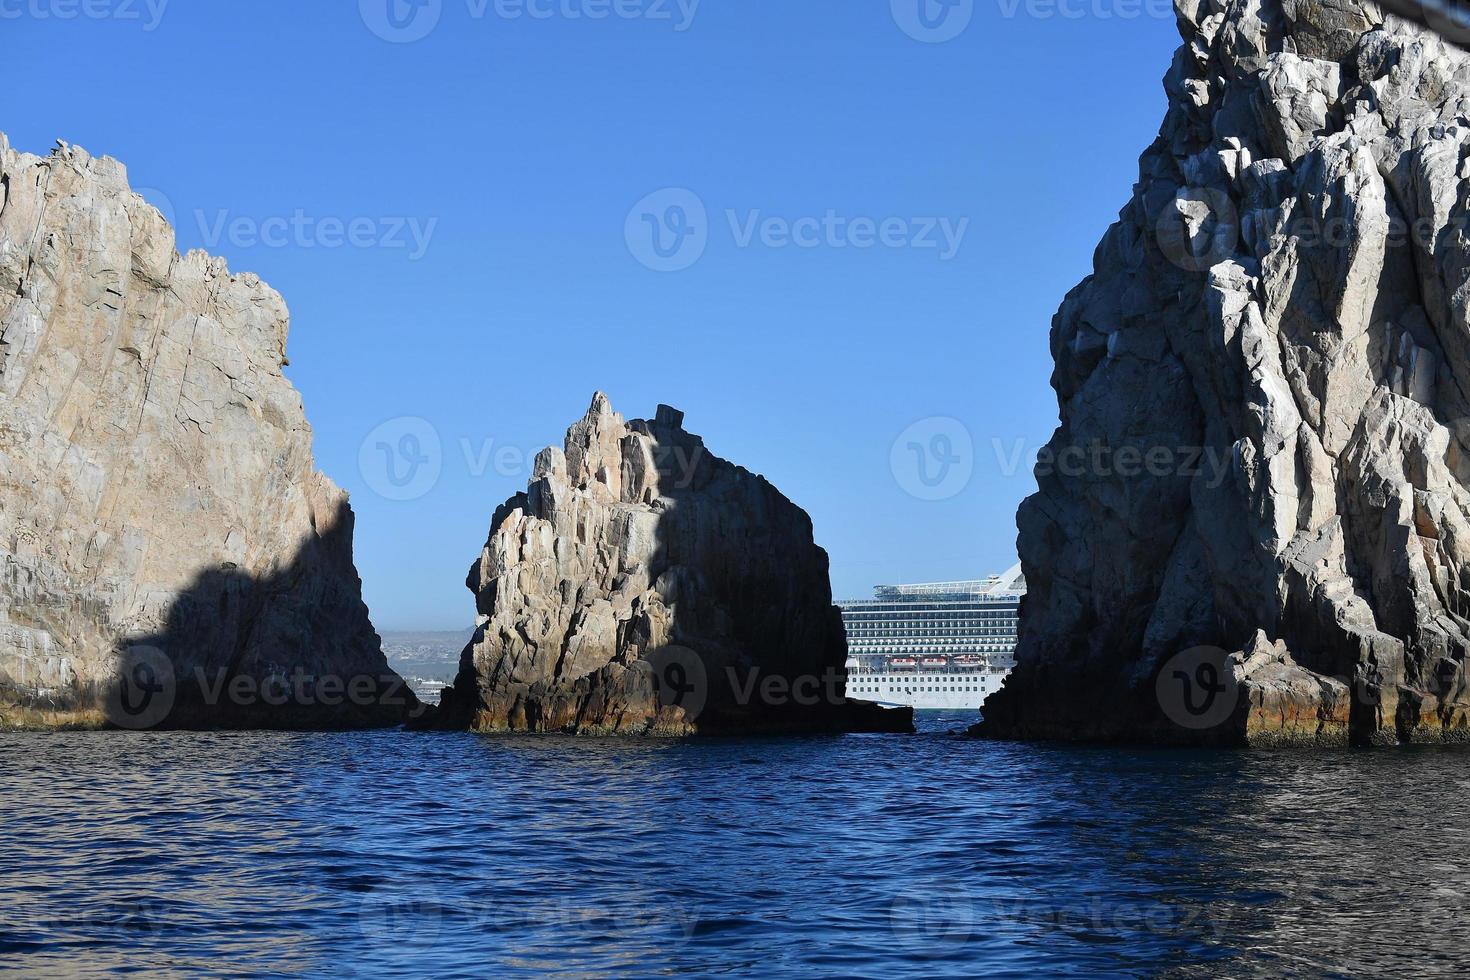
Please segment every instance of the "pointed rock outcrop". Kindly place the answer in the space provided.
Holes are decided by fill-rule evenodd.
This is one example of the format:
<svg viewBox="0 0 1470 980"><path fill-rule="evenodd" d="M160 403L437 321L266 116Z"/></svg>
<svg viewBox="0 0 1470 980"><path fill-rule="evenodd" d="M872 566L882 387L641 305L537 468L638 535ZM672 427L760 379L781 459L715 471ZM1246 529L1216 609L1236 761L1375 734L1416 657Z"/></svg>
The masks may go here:
<svg viewBox="0 0 1470 980"><path fill-rule="evenodd" d="M195 251L181 257L164 216L130 190L122 164L64 144L45 159L17 152L0 135L0 704L0 724L117 724L133 727L248 725L295 727L386 724L402 720L417 704L386 664L363 602L352 556L352 516L344 494L313 467L309 427L297 392L283 375L288 316L280 296L251 274L232 275L223 261Z"/></svg>
<svg viewBox="0 0 1470 980"><path fill-rule="evenodd" d="M846 642L840 613L832 603L826 553L814 544L810 518L764 479L710 453L700 438L684 430L682 413L661 405L654 420L625 422L599 392L584 418L569 428L563 448L548 448L538 455L530 488L496 510L488 542L469 573L481 620L452 689L446 691L437 723L480 730L673 735L753 731L844 730L909 730L912 715L845 700Z"/></svg>
<svg viewBox="0 0 1470 980"><path fill-rule="evenodd" d="M1238 743L1432 741L1470 738L1470 700L1465 669L1470 632L1470 239L1466 232L1470 134L1470 57L1433 34L1356 0L1178 0L1178 23L1184 40L1164 81L1169 104L1158 139L1143 155L1134 195L1096 250L1093 273L1068 295L1053 323L1051 340L1061 424L1038 464L1039 492L1021 506L1019 547L1027 581L1016 670L985 707L981 733L995 736Z"/></svg>

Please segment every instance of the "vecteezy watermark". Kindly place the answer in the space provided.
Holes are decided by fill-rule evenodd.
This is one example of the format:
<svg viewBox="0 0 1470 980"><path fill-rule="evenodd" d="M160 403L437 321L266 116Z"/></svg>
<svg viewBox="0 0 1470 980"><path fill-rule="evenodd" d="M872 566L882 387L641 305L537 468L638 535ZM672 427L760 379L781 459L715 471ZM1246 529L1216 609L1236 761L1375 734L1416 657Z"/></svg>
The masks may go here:
<svg viewBox="0 0 1470 980"><path fill-rule="evenodd" d="M846 671L829 667L822 675L807 674L792 676L764 673L760 668L738 669L734 667L725 667L725 679L737 705L746 706L758 703L763 705L779 707L789 705L812 707L823 704L838 705L846 703L845 690L848 678Z"/></svg>
<svg viewBox="0 0 1470 980"><path fill-rule="evenodd" d="M182 671L165 651L151 645L137 645L120 650L113 666L113 677L104 690L103 713L112 726L137 732L165 727L178 709L207 710L212 714L228 713L230 709L287 708L397 707L407 710L417 702L403 680L395 675L329 675L310 673L303 668L273 668L264 676L201 666Z"/></svg>
<svg viewBox="0 0 1470 980"><path fill-rule="evenodd" d="M443 0L359 0L359 14L364 24L372 33L385 40L395 43L409 43L423 39L436 28L443 14Z"/></svg>
<svg viewBox="0 0 1470 980"><path fill-rule="evenodd" d="M138 23L145 32L151 32L161 24L170 0L0 0L0 20L30 19L39 21L106 20Z"/></svg>
<svg viewBox="0 0 1470 980"><path fill-rule="evenodd" d="M889 0L893 19L906 35L923 43L942 43L956 38L968 28L974 15L975 0Z"/></svg>
<svg viewBox="0 0 1470 980"><path fill-rule="evenodd" d="M514 898L474 900L446 881L425 877L403 887L383 887L367 894L358 907L357 931L370 947L417 949L436 945L449 936L513 936L535 932L558 935L565 941L583 941L686 939L695 934L701 917L699 906L685 899L677 901L647 889L631 888L580 899L569 900Z"/></svg>
<svg viewBox="0 0 1470 980"><path fill-rule="evenodd" d="M1199 646L1178 653L1163 664L1156 678L1155 691L1158 703L1166 717L1181 728L1198 731L1213 729L1229 720L1238 706L1241 692L1235 676L1231 655L1219 647Z"/></svg>
<svg viewBox="0 0 1470 980"><path fill-rule="evenodd" d="M649 672L661 707L680 707L689 721L696 721L712 699L743 708L758 706L777 708L846 704L847 671L829 667L821 674L790 675L768 672L757 666L744 667L729 665L714 671L699 653L687 647L668 645L652 651L638 667Z"/></svg>
<svg viewBox="0 0 1470 980"><path fill-rule="evenodd" d="M104 717L115 727L131 730L149 730L159 727L171 714L177 698L178 684L172 660L161 650L152 646L138 645L122 650L114 670L114 679L107 688L104 700Z"/></svg>
<svg viewBox="0 0 1470 980"><path fill-rule="evenodd" d="M1070 889L1050 895L1043 891L1019 893L1011 897L978 893L951 879L916 882L895 898L890 907L890 927L899 942L917 955L952 956L965 942L1005 940L1049 934L1102 936L1124 939L1146 935L1185 938L1218 938L1230 931L1236 916L1216 902L1178 902L1080 892Z"/></svg>
<svg viewBox="0 0 1470 980"><path fill-rule="evenodd" d="M725 209L723 224L736 248L864 250L875 249L933 251L941 262L952 260L959 253L971 222L967 217L890 217L850 216L829 207L820 215L794 217L767 215L760 209ZM704 201L690 189L671 187L651 193L636 203L626 216L624 227L625 242L631 255L644 266L657 272L675 272L691 267L704 255L714 228Z"/></svg>
<svg viewBox="0 0 1470 980"><path fill-rule="evenodd" d="M1115 447L1098 439L1056 447L1047 444L1028 455L1023 439L1013 440L1009 446L1000 438L992 438L992 446L1001 476L1012 477L1020 473L1028 460L1031 465L1025 470L1039 478L1057 475L1069 478L1128 479L1146 476L1159 478L1174 476L1203 479L1205 486L1213 490L1223 485L1234 471L1236 457L1233 447L1142 445L1127 444Z"/></svg>
<svg viewBox="0 0 1470 980"><path fill-rule="evenodd" d="M396 216L318 216L298 208L289 214L260 217L233 214L229 209L195 209L189 215L202 247L217 252L223 247L246 248L359 249L382 249L404 251L409 261L418 261L427 253L439 223L438 217ZM134 192L155 208L176 232L184 231L172 199L159 188L135 187Z"/></svg>
<svg viewBox="0 0 1470 980"><path fill-rule="evenodd" d="M393 43L409 43L424 39L440 25L448 8L452 12L461 5L468 20L477 22L492 18L508 21L531 20L535 21L564 20L570 21L639 20L669 24L675 32L685 32L693 26L701 0L459 0L359 0L359 12L363 23L375 36Z"/></svg>
<svg viewBox="0 0 1470 980"><path fill-rule="evenodd" d="M435 945L442 934L444 913L439 891L432 882L413 883L403 890L393 889L376 890L367 894L358 908L358 932L370 946L413 949Z"/></svg>
<svg viewBox="0 0 1470 980"><path fill-rule="evenodd" d="M406 250L409 261L416 261L426 254L439 221L437 217L423 219L411 216L356 217L316 216L298 208L290 214L264 217L233 215L227 209L218 209L211 214L199 209L194 212L203 245L213 251L223 243L239 248L296 248L333 250L341 248Z"/></svg>
<svg viewBox="0 0 1470 980"><path fill-rule="evenodd" d="M399 502L420 499L437 485L443 466L443 449L438 430L426 419L405 416L387 420L369 432L360 444L358 460L359 471L369 488L385 499Z"/></svg>
<svg viewBox="0 0 1470 980"><path fill-rule="evenodd" d="M1230 653L1220 647L1201 645L1175 654L1162 664L1155 678L1155 697L1165 717L1179 727L1193 731L1206 731L1223 725L1235 718L1244 694L1240 677L1250 660L1250 650ZM1321 672L1319 677L1340 686L1340 695L1358 706L1381 707L1384 688L1392 683L1389 674L1376 665L1360 664L1351 676ZM1340 696L1333 693L1328 702Z"/></svg>
<svg viewBox="0 0 1470 980"><path fill-rule="evenodd" d="M1470 3L1465 0L1433 0L1433 2L1415 4L1416 8L1429 28L1446 40L1463 46L1470 33Z"/></svg>
<svg viewBox="0 0 1470 980"><path fill-rule="evenodd" d="M930 880L911 887L893 901L889 911L890 928L898 942L911 954L923 956L946 956L954 952L954 946L971 941L977 927L975 903L967 888L953 880Z"/></svg>
<svg viewBox="0 0 1470 980"><path fill-rule="evenodd" d="M1243 226L1238 207L1230 195L1217 187L1182 187L1161 210L1155 222L1156 242L1167 261L1188 272L1204 272L1235 255L1243 240ZM1386 249L1413 247L1429 255L1445 237L1470 237L1470 214L1454 213L1439 221L1434 216L1421 216L1409 222L1395 212L1382 216L1381 222L1368 223L1359 216L1340 212L1326 216L1294 209L1280 225L1255 226L1257 240L1266 235L1279 236L1300 251L1353 249L1366 235L1380 236Z"/></svg>
<svg viewBox="0 0 1470 980"><path fill-rule="evenodd" d="M996 0L1002 17L1009 19L1020 17L1042 20L1058 18L1070 20L1094 19L1101 20L1175 19L1173 0Z"/></svg>
<svg viewBox="0 0 1470 980"><path fill-rule="evenodd" d="M651 671L660 706L681 708L689 721L696 721L706 706L709 694L709 679L702 659L693 649L670 644L652 652L646 662Z"/></svg>
<svg viewBox="0 0 1470 980"><path fill-rule="evenodd" d="M154 187L142 186L133 188L133 192L141 197L158 211L170 228L177 229L178 225L176 212L172 200L162 191Z"/></svg>
<svg viewBox="0 0 1470 980"><path fill-rule="evenodd" d="M695 192L682 188L667 188L648 195L634 205L625 221L625 241L630 252L645 267L658 272L676 272L689 268L703 256L709 241L709 219L704 203Z"/></svg>
<svg viewBox="0 0 1470 980"><path fill-rule="evenodd" d="M949 261L958 254L970 223L969 218L927 217L889 217L881 219L843 216L833 209L827 209L821 217L790 218L764 215L758 208L741 214L729 209L725 214L737 247L748 248L755 243L774 249L789 248L869 249L873 248L935 250L940 261Z"/></svg>
<svg viewBox="0 0 1470 980"><path fill-rule="evenodd" d="M1214 188L1180 188L1172 201L1162 209L1156 222L1156 239L1163 254L1176 266L1190 272L1205 271L1234 254L1240 235L1238 211L1229 195Z"/></svg>
<svg viewBox="0 0 1470 980"><path fill-rule="evenodd" d="M141 898L108 899L99 896L99 900L81 905L59 903L49 907L27 910L24 904L13 902L8 904L7 911L13 923L18 913L37 932L55 937L76 935L86 937L87 942L96 942L105 938L126 938L131 941L160 936L176 921L180 906L166 900Z"/></svg>
<svg viewBox="0 0 1470 980"><path fill-rule="evenodd" d="M954 944L967 942L973 936L976 923L974 904L965 890L951 882L930 882L923 890L906 892L892 903L890 910L890 926L899 943L911 951L930 956L947 955Z"/></svg>
<svg viewBox="0 0 1470 980"><path fill-rule="evenodd" d="M397 502L415 501L429 494L440 482L447 464L462 465L464 474L473 480L491 476L523 480L535 476L537 450L503 442L494 437L459 436L454 442L459 452L447 451L439 429L426 419L414 416L400 416L382 422L369 432L359 444L358 470L369 489L384 499ZM654 467L660 492L680 491L693 485L697 469L708 454L704 447L659 446L654 450Z"/></svg>
<svg viewBox="0 0 1470 980"><path fill-rule="evenodd" d="M967 427L956 418L937 416L918 420L903 430L894 440L890 449L890 469L899 486L912 496L924 501L938 501L956 497L969 485L974 472L975 456L972 436Z"/></svg>

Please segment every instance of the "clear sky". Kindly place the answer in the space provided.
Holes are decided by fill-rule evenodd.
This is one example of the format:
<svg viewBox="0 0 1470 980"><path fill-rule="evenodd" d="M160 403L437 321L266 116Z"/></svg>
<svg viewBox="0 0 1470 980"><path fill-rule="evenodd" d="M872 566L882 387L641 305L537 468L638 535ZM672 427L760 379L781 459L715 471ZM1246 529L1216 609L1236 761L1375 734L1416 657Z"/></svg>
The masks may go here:
<svg viewBox="0 0 1470 980"><path fill-rule="evenodd" d="M321 467L350 492L358 515L357 560L378 628L460 628L474 619L463 576L483 543L494 506L525 485L534 452L560 438L600 388L627 417L649 417L659 401L679 406L713 451L765 475L812 515L839 597L865 595L875 583L978 577L1014 562L1015 506L1034 486L1028 462L1056 424L1047 328L1063 294L1088 271L1093 247L1126 199L1165 106L1160 81L1178 41L1171 13L1153 0L954 0L767 0L0 0L7 78L0 126L16 148L44 154L58 138L125 161L133 184L174 218L182 248L204 247L280 289L293 313L287 373L303 393Z"/></svg>

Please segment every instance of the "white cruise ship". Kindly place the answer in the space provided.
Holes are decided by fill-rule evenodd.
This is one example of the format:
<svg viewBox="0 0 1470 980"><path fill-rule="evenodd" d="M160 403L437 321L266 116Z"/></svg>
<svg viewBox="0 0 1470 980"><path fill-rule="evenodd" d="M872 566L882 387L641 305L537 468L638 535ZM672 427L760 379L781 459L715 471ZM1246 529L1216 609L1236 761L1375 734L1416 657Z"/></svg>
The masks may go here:
<svg viewBox="0 0 1470 980"><path fill-rule="evenodd" d="M1013 665L1020 599L1026 588L1019 564L1003 574L981 580L877 587L874 599L839 602L849 642L847 696L888 706L906 706L921 710L976 710L999 687Z"/></svg>

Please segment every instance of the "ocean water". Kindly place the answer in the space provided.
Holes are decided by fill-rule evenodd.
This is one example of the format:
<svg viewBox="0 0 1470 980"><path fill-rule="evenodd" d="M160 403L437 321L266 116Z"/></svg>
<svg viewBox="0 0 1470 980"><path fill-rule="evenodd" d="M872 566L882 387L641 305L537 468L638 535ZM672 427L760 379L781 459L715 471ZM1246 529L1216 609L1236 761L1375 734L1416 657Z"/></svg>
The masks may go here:
<svg viewBox="0 0 1470 980"><path fill-rule="evenodd" d="M970 717L921 715L921 734L678 743L481 737L456 734L0 734L0 973L78 976L130 969L156 976L218 972L290 975L566 976L757 975L765 976L1188 975L1450 974L1470 966L1470 754L1451 750L1295 753L1153 751L998 744L956 738Z"/></svg>

